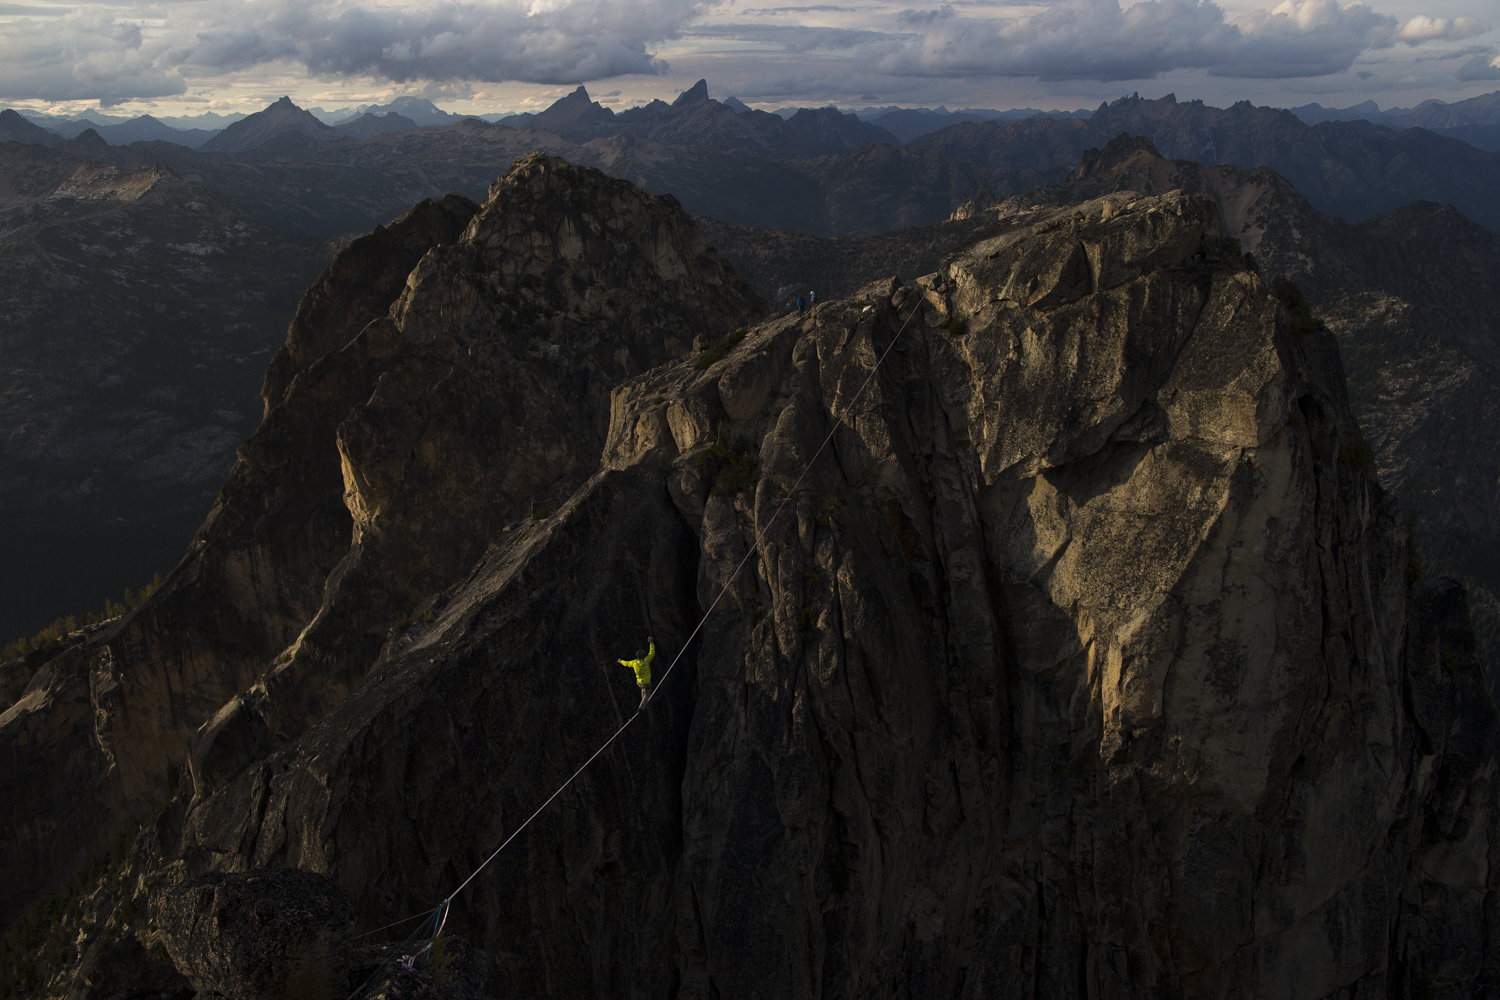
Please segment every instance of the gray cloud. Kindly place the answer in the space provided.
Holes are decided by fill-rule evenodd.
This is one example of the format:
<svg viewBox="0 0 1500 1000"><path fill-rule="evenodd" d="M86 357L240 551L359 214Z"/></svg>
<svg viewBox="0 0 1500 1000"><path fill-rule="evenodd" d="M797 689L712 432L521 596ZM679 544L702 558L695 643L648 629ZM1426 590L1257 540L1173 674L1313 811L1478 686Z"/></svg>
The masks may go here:
<svg viewBox="0 0 1500 1000"><path fill-rule="evenodd" d="M846 3L736 9L718 0L388 0L376 5L363 0L142 0L134 19L98 8L11 22L0 35L0 98L60 100L158 98L201 90L218 77L273 65L280 74L299 66L314 77L386 81L427 89L506 81L566 86L634 74L662 74L670 69L652 50L665 39L687 39L690 48L713 48L713 40L746 43L755 51L713 53L714 66L733 77L739 96L772 99L860 92L901 93L968 80L981 87L998 78L1034 78L1049 83L1142 80L1181 70L1238 79L1294 79L1342 73L1364 54L1363 63L1418 45L1412 56L1445 52L1464 81L1500 79L1493 50L1456 55L1444 42L1471 37L1489 28L1473 17L1412 17L1400 23L1361 2L1274 0L1279 5L1231 19L1214 0L1057 0L1023 16L999 16L1016 8L965 0L897 12L882 4ZM826 14L834 26L799 25L801 17ZM17 10L39 6L45 0L1 0Z"/></svg>
<svg viewBox="0 0 1500 1000"><path fill-rule="evenodd" d="M857 12L861 9L857 7L829 5L796 6L764 8L746 8L738 12L743 16L782 16L813 13L844 12Z"/></svg>
<svg viewBox="0 0 1500 1000"><path fill-rule="evenodd" d="M159 49L148 45L139 26L119 20L106 12L81 7L60 16L39 20L22 19L6 25L0 41L0 96L55 101L96 99L107 106L135 98L167 97L184 93L187 85L175 68L159 63Z"/></svg>
<svg viewBox="0 0 1500 1000"><path fill-rule="evenodd" d="M14 98L123 100L183 93L186 78L209 77L275 62L301 63L310 73L332 76L367 76L394 82L469 80L572 84L629 74L658 74L669 68L647 49L650 44L676 35L701 6L692 0L497 0L360 7L338 0L207 0L201 3L152 8L152 15L165 18L165 26L149 32L107 15L78 12L44 21L13 22L0 39L0 96Z"/></svg>
<svg viewBox="0 0 1500 1000"><path fill-rule="evenodd" d="M1173 70L1202 69L1215 76L1251 78L1318 77L1345 71L1364 50L1392 45L1397 22L1359 2L1340 5L1333 0L1285 0L1272 10L1259 10L1231 22L1212 0L1144 0L1123 8L1116 0L1064 0L1035 15L985 20L963 16L953 7L904 12L900 21L918 37L891 50L880 60L879 68L892 75L1034 77L1044 80L1145 80Z"/></svg>
<svg viewBox="0 0 1500 1000"><path fill-rule="evenodd" d="M1460 67L1457 78L1462 81L1487 81L1500 80L1500 54L1491 52L1477 55Z"/></svg>
<svg viewBox="0 0 1500 1000"><path fill-rule="evenodd" d="M1471 17L1445 18L1435 18L1425 15L1419 15L1409 19L1400 30L1399 38L1413 45L1430 40L1459 40L1476 36L1490 30L1490 25Z"/></svg>
<svg viewBox="0 0 1500 1000"><path fill-rule="evenodd" d="M775 24L725 24L712 23L692 26L681 31L683 37L712 38L754 42L778 46L788 52L836 51L852 49L877 43L893 43L899 41L900 35L863 29Z"/></svg>

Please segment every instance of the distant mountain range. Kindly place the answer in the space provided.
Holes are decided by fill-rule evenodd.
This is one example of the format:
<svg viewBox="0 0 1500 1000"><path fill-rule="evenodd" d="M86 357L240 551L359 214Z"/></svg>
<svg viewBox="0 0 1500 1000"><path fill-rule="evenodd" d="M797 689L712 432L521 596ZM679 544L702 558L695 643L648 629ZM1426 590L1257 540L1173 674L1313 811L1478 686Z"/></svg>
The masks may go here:
<svg viewBox="0 0 1500 1000"><path fill-rule="evenodd" d="M1292 112L1240 103L1223 110L1192 100L1123 98L1082 117L962 120L902 143L890 130L834 108L803 109L788 118L711 99L703 80L675 98L616 113L579 88L539 114L490 123L471 118L427 127L388 105L332 127L286 98L225 128L196 150L158 139L111 147L95 128L66 140L11 112L0 116L0 139L58 146L130 169L162 162L185 178L213 187L244 211L271 225L332 235L369 230L420 198L456 191L478 200L504 164L539 148L677 197L690 212L734 223L829 236L869 235L902 226L942 222L976 186L1002 197L1060 180L1083 153L1124 133L1149 138L1164 154L1209 165L1269 166L1293 182L1316 208L1356 221L1420 198L1450 203L1475 222L1500 230L1500 155L1421 127L1398 129L1365 121L1326 121L1312 127ZM1408 111L1409 116L1434 116L1484 129L1494 101L1477 100ZM436 109L409 102L400 106L431 118Z"/></svg>
<svg viewBox="0 0 1500 1000"><path fill-rule="evenodd" d="M198 148L217 134L217 130L175 128L147 114L118 124L102 124L86 118L54 126L49 130L69 140L91 128L110 145L125 145L138 141L165 141L178 143L193 148Z"/></svg>
<svg viewBox="0 0 1500 1000"><path fill-rule="evenodd" d="M514 128L534 127L551 131L577 142L619 133L622 126L640 137L662 139L638 127L670 106L660 101L617 112L589 100L582 86L543 111L517 114L491 113L469 116L445 111L426 98L403 96L383 105L363 105L331 111L313 107L305 111L325 126L347 128L363 115L383 119L379 128L369 121L349 135L358 139L388 131L454 124L472 116L488 122L502 121ZM1451 104L1432 98L1412 108L1391 107L1382 111L1373 100L1345 108L1325 108L1315 103L1288 109L1305 123L1368 121L1398 130L1419 127L1493 151L1500 150L1500 95L1499 91ZM829 111L880 127L890 136L876 141L908 142L954 124L988 122L1007 124L1030 119L1091 119L1098 110L1048 111L1032 108L1016 109L867 107L847 112L834 108L782 108L772 112L757 112L734 96L717 103L737 114L769 114L787 121L809 111L826 118ZM22 117L68 139L91 127L110 145L125 145L135 141L163 140L198 148L220 130L251 115L206 113L198 116L125 118L92 112L68 116L52 116L22 110ZM706 82L702 81L684 95L707 98Z"/></svg>
<svg viewBox="0 0 1500 1000"><path fill-rule="evenodd" d="M1500 224L1500 155L1420 127L1401 130L1368 122L1327 121L1312 127L1289 111L1238 103L1224 110L1195 101L1179 103L1170 95L1157 101L1128 97L1100 107L1087 121L1032 119L1007 125L997 122L963 122L921 137L907 144L989 167L1039 167L1068 160L1123 133L1148 138L1166 156L1210 165L1269 166L1288 179L1316 208L1357 221L1418 199L1452 203L1461 213L1495 230Z"/></svg>

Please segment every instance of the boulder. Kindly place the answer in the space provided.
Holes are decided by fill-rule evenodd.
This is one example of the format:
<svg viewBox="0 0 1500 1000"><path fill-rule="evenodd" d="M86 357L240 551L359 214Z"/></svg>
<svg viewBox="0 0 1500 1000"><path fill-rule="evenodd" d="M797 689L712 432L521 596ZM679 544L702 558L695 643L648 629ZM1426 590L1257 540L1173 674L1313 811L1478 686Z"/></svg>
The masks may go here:
<svg viewBox="0 0 1500 1000"><path fill-rule="evenodd" d="M293 869L264 869L241 873L210 872L162 891L154 902L154 917L175 967L201 992L215 991L232 1000L341 1000L347 994L350 903L332 876Z"/></svg>

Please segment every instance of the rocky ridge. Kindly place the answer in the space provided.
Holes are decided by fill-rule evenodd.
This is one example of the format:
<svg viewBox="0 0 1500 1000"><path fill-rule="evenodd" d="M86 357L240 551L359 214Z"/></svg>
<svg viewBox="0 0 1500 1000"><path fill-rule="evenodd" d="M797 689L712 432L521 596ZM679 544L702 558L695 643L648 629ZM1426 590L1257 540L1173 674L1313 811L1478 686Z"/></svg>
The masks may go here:
<svg viewBox="0 0 1500 1000"><path fill-rule="evenodd" d="M1133 96L1103 105L1086 121L1034 119L1007 125L996 122L961 123L920 137L909 145L980 164L1045 167L1072 163L1085 149L1100 147L1122 132L1148 139L1163 155L1211 166L1269 167L1288 180L1315 208L1356 222L1419 199L1451 203L1466 216L1494 230L1500 228L1500 155L1424 129L1397 130L1368 122L1327 122L1311 127L1287 110L1252 106L1247 100L1221 110L1198 101L1179 102L1172 94L1155 101Z"/></svg>
<svg viewBox="0 0 1500 1000"><path fill-rule="evenodd" d="M581 169L536 157L505 177L454 244L425 252L393 307L341 346L313 308L262 430L350 361L370 366L316 462L340 465L355 538L317 616L357 581L389 627L364 670L334 667L316 622L196 734L173 805L137 840L119 898L164 898L228 873L290 868L329 873L352 902L356 931L415 914L447 893L634 708L634 685L612 659L650 633L676 668L639 721L455 903L448 926L488 954L491 983L547 995L816 996L1466 995L1496 974L1496 710L1484 693L1462 588L1411 581L1398 511L1365 468L1339 459L1361 441L1330 334L1305 326L1228 239L1213 202L1180 193L1124 194L1012 211L912 286L888 279L802 316L778 316L686 355L681 340L747 319L759 308L672 209ZM152 623L199 585L182 569L145 606L71 655L114 700L94 735L116 762L106 781L171 766L122 722L163 702L149 687ZM68 670L50 663L0 722L7 739L50 718ZM694 292L592 312L646 274ZM491 428L482 415L522 421L564 397L574 402L555 430ZM241 466L271 468L295 442L267 432ZM269 548L256 601L278 598ZM139 920L115 925L142 941L169 930ZM405 604L390 598L413 572L426 573ZM729 591L685 650L696 622L724 585ZM531 302L524 341L506 327ZM830 448L790 492L830 428ZM403 556L431 537L431 565ZM190 641L222 642L200 623Z"/></svg>
<svg viewBox="0 0 1500 1000"><path fill-rule="evenodd" d="M1326 322L1340 342L1355 412L1366 434L1382 485L1396 495L1411 521L1426 571L1462 578L1476 604L1483 656L1494 693L1500 698L1500 485L1500 439L1492 432L1500 418L1500 330L1494 318L1500 306L1500 237L1447 206L1420 202L1356 224L1315 210L1286 179L1266 168L1212 167L1162 157L1148 140L1121 135L1101 149L1088 152L1063 184L1040 189L989 209L992 219L1038 203L1076 201L1118 191L1162 192L1176 188L1212 199L1220 208L1226 235L1238 239L1267 278L1288 275L1305 292L1317 321ZM1366 462L1364 454L1349 453L1345 461Z"/></svg>
<svg viewBox="0 0 1500 1000"><path fill-rule="evenodd" d="M50 817L34 834L21 829L0 850L19 896L33 896L108 842L111 829L147 813L173 792L195 730L212 718L190 761L204 786L298 733L362 677L389 630L453 581L487 544L477 525L525 516L568 476L593 466L608 422L609 387L623 377L690 350L694 336L750 320L765 307L703 241L679 206L540 154L525 160L495 186L484 213L459 195L420 204L400 220L343 249L305 297L263 387L266 411L184 559L151 601L115 625L90 661L96 674L55 677L33 664L35 698L0 726L4 738L27 745L38 722L65 710L85 712L92 724L47 732L47 751L6 773L6 794L24 814ZM102 781L99 794L64 808L52 803L59 782ZM424 416L391 416L417 400Z"/></svg>

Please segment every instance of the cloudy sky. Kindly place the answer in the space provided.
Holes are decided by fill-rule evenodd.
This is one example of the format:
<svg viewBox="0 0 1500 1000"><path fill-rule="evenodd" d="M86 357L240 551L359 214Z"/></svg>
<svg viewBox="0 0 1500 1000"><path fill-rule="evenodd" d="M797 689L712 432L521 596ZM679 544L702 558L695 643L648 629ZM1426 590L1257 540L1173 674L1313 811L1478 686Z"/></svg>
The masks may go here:
<svg viewBox="0 0 1500 1000"><path fill-rule="evenodd" d="M1260 104L1345 106L1372 98L1383 108L1435 97L1450 101L1500 89L1500 6L1493 0L1285 0L1267 8L1251 0L1061 0L1023 4L970 0L935 2L864 0L779 6L760 0L173 0L165 2L0 0L0 104L70 112L103 105L115 114L254 111L285 93L306 107L341 108L411 93L461 112L539 109L579 84L615 108L673 95L704 76L714 97L735 95L753 106L869 105L1078 108L1133 92L1152 98L1169 92L1222 105L1246 98Z"/></svg>

